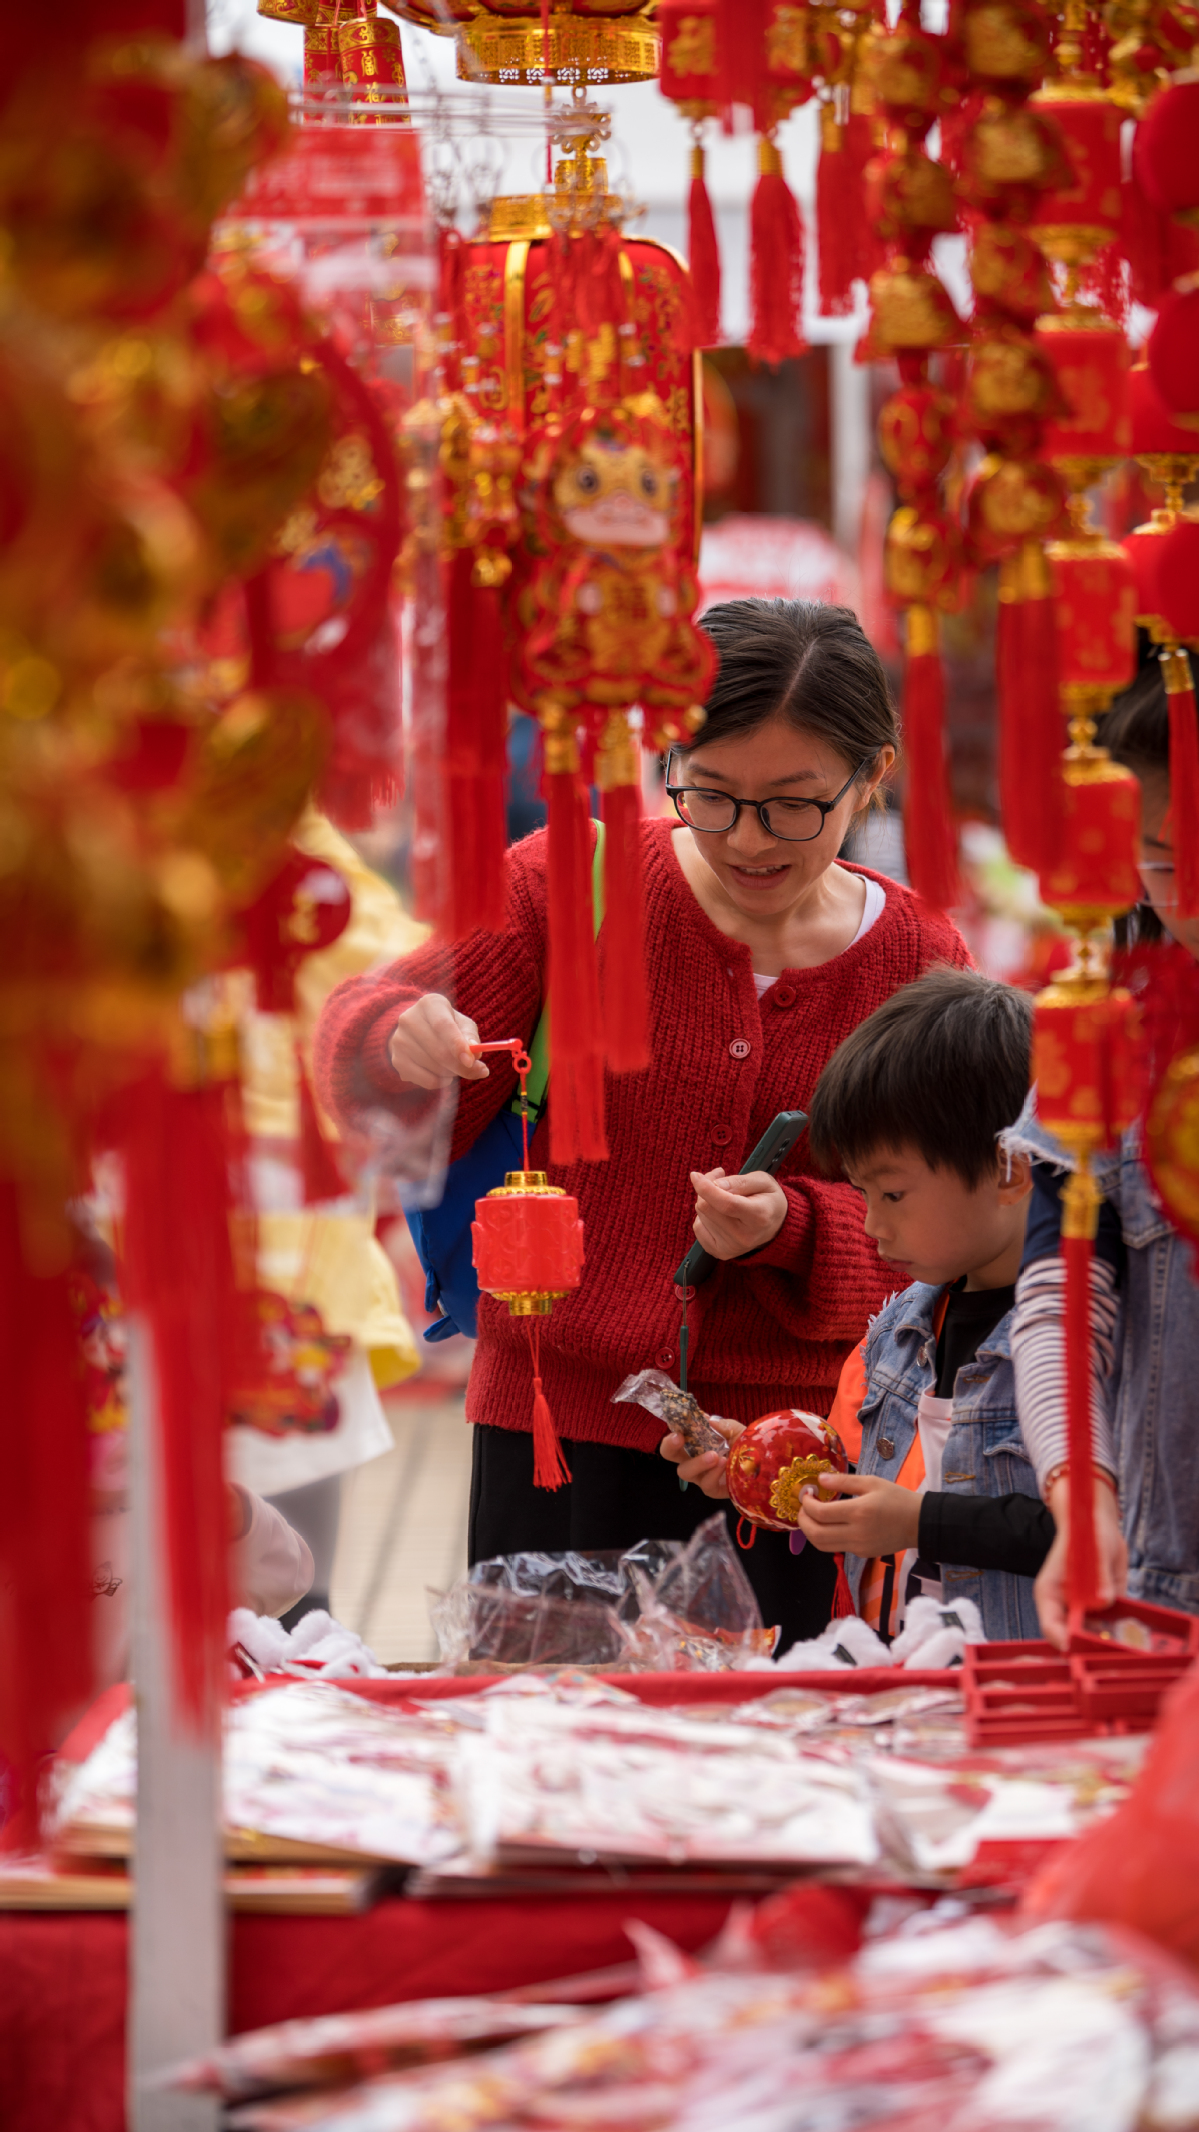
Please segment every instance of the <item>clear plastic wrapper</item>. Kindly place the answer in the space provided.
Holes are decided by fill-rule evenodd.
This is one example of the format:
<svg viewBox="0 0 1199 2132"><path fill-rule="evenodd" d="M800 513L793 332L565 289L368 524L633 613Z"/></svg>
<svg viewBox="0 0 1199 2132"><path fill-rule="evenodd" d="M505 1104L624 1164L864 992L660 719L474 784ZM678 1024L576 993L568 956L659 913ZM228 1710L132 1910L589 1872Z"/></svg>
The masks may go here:
<svg viewBox="0 0 1199 2132"><path fill-rule="evenodd" d="M669 1376L657 1369L645 1369L626 1378L613 1395L613 1403L637 1403L664 1423L669 1430L682 1436L690 1458L712 1450L727 1452L728 1441L691 1394L681 1389Z"/></svg>
<svg viewBox="0 0 1199 2132"><path fill-rule="evenodd" d="M1199 2121L1199 1997L1194 1980L1143 1943L1092 1928L1058 1925L1022 1930L990 1920L924 1914L867 1943L848 1965L819 1974L701 1973L462 2063L385 2076L333 2095L251 2105L232 2114L244 2132L471 2132L483 2127L589 2132L882 2132L1189 2132Z"/></svg>
<svg viewBox="0 0 1199 2132"><path fill-rule="evenodd" d="M777 1632L763 1627L757 1601L731 1542L725 1517L718 1513L701 1525L688 1542L644 1542L624 1553L526 1553L480 1562L430 1607L442 1660L446 1666L586 1666L620 1669L717 1670L770 1657Z"/></svg>

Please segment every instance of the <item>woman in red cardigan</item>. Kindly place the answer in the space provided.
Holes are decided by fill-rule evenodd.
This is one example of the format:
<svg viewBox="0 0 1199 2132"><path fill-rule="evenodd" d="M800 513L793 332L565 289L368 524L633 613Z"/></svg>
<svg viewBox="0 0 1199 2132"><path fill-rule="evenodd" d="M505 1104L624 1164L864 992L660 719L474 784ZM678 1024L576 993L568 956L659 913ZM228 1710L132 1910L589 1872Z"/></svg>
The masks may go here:
<svg viewBox="0 0 1199 2132"><path fill-rule="evenodd" d="M690 1385L705 1408L741 1420L789 1404L828 1413L843 1359L896 1284L864 1233L859 1199L850 1186L816 1176L803 1136L776 1181L734 1174L778 1110L804 1107L824 1065L842 1039L894 991L937 962L967 963L969 954L954 927L894 882L836 859L848 831L896 757L897 729L881 664L850 610L817 604L746 600L711 609L703 620L721 655L702 731L668 766L677 819L645 821L642 831L653 1061L647 1071L606 1080L609 1162L553 1169L543 1115L530 1159L577 1197L587 1236L584 1282L541 1326L541 1373L573 1479L555 1493L533 1488L529 1349L523 1323L484 1295L466 1410L475 1427L469 1559L526 1550L621 1549L641 1539L687 1537L711 1507L654 1454L663 1428L639 1406L611 1402L622 1377L645 1366L677 1371L681 1307L670 1276L694 1236L721 1263L690 1304ZM381 1106L410 1121L451 1076L461 1082L451 1156L459 1156L515 1093L512 1067L472 1058L471 1041L532 1035L545 1002L546 834L540 831L509 851L506 932L418 950L390 968L347 981L328 999L315 1044L321 1099L344 1124ZM819 1631L829 1617L834 1564L811 1549L791 1557L786 1536L761 1532L744 1561L768 1622L782 1625L780 1648Z"/></svg>

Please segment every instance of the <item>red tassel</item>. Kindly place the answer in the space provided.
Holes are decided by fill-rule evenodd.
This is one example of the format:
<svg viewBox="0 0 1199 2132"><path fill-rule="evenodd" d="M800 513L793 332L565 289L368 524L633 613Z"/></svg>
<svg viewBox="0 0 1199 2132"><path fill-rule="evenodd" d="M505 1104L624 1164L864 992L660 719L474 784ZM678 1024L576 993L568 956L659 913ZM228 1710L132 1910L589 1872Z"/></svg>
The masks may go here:
<svg viewBox="0 0 1199 2132"><path fill-rule="evenodd" d="M695 346L700 349L716 346L721 343L721 264L713 212L705 180L705 151L698 142L692 149L692 171L689 201L689 237L688 246L694 308Z"/></svg>
<svg viewBox="0 0 1199 2132"><path fill-rule="evenodd" d="M603 1051L592 901L590 821L575 769L547 771L548 815L548 909L550 1004L550 1144L552 1161L559 1165L607 1159L608 1151L604 1128ZM563 747L557 735L548 742L551 748Z"/></svg>
<svg viewBox="0 0 1199 2132"><path fill-rule="evenodd" d="M908 874L912 888L929 902L951 909L961 898L944 735L944 677L935 616L929 608L914 606L907 610L907 648L904 671L903 720L907 773L904 824Z"/></svg>
<svg viewBox="0 0 1199 2132"><path fill-rule="evenodd" d="M295 1051L298 1082L300 1165L305 1205L321 1203L344 1196L346 1188L334 1149L322 1130L309 1077L299 1045Z"/></svg>
<svg viewBox="0 0 1199 2132"><path fill-rule="evenodd" d="M636 1072L650 1065L649 1020L644 931L644 893L640 829L641 797L639 783L621 782L604 791L602 803L605 828L604 875L604 958L603 1015L607 1062L613 1072Z"/></svg>
<svg viewBox="0 0 1199 2132"><path fill-rule="evenodd" d="M831 1619L837 1619L852 1616L855 1611L852 1595L846 1575L844 1554L835 1556L837 1571L832 1607Z"/></svg>
<svg viewBox="0 0 1199 2132"><path fill-rule="evenodd" d="M0 1376L4 1389L0 1433L3 1485L0 1489L0 1771L7 1758L15 1791L1 1846L8 1851L33 1849L37 1838L39 1762L55 1746L92 1691L92 1583L89 1562L89 1449L84 1383L65 1267L43 1273L31 1269L22 1233L17 1187L0 1182Z"/></svg>
<svg viewBox="0 0 1199 2132"><path fill-rule="evenodd" d="M446 794L445 821L451 845L444 871L446 905L443 926L446 937L454 940L480 928L500 930L504 920L506 717L505 663L499 591L473 583L474 552L462 549L450 565L447 599L448 670L444 770Z"/></svg>
<svg viewBox="0 0 1199 2132"><path fill-rule="evenodd" d="M1061 849L1064 804L1061 756L1066 739L1058 686L1056 609L1042 548L1031 543L1001 565L998 621L997 676L1000 714L999 775L1002 826L1009 851L1017 862L1038 872L1050 871Z"/></svg>
<svg viewBox="0 0 1199 2132"><path fill-rule="evenodd" d="M1094 1604L1097 1592L1097 1551L1094 1509L1094 1460L1091 1407L1090 1273L1093 1245L1090 1237L1063 1234L1062 1249L1066 1272L1065 1317L1067 1441L1069 1464L1069 1524L1067 1578L1071 1614Z"/></svg>
<svg viewBox="0 0 1199 2132"><path fill-rule="evenodd" d="M835 103L829 101L821 105L821 146L816 175L816 206L820 312L826 316L843 316L853 309L853 282L858 269L855 253L857 206L856 192L860 185L860 174L853 168L845 136L849 130L838 123Z"/></svg>
<svg viewBox="0 0 1199 2132"><path fill-rule="evenodd" d="M540 1335L535 1320L528 1320L534 1367L533 1386L534 1391L533 1420L534 1487L554 1491L571 1481L572 1476L565 1462L552 1413L543 1390L539 1354Z"/></svg>
<svg viewBox="0 0 1199 2132"><path fill-rule="evenodd" d="M761 174L753 197L751 212L751 324L748 345L750 355L772 366L807 351L801 329L803 303L804 235L798 206L783 177L780 153L770 138L761 139L759 149Z"/></svg>
<svg viewBox="0 0 1199 2132"><path fill-rule="evenodd" d="M223 1685L227 1587L228 1523L222 1462L226 1393L237 1362L236 1335L245 1304L236 1291L229 1231L231 1135L226 1105L232 1091L218 1082L185 1091L172 1087L159 1067L138 1087L127 1106L124 1288L129 1307L146 1325L155 1382L176 1706L187 1728L203 1734L215 1720Z"/></svg>
<svg viewBox="0 0 1199 2132"><path fill-rule="evenodd" d="M1180 647L1170 647L1161 656L1169 713L1170 759L1170 830L1173 849L1178 918L1187 919L1199 916L1199 728L1190 662L1187 651Z"/></svg>

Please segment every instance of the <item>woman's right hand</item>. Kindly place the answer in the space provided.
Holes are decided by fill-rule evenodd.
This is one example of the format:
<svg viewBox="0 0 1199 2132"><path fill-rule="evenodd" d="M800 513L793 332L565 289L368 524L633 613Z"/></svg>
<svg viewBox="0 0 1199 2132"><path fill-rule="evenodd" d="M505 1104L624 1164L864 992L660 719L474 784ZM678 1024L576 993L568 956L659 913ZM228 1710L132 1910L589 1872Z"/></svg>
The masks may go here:
<svg viewBox="0 0 1199 2132"><path fill-rule="evenodd" d="M658 1447L660 1455L678 1468L681 1478L686 1482L696 1484L704 1494L715 1500L726 1500L729 1492L726 1479L727 1457L718 1451L710 1451L689 1458L683 1436L672 1432L663 1437ZM731 1445L743 1432L744 1425L718 1416L709 1416L712 1423Z"/></svg>
<svg viewBox="0 0 1199 2132"><path fill-rule="evenodd" d="M476 1023L456 1011L443 996L432 992L421 997L400 1016L389 1042L389 1059L398 1076L404 1083L428 1090L438 1089L455 1077L473 1081L489 1078L489 1068L468 1047L480 1040Z"/></svg>

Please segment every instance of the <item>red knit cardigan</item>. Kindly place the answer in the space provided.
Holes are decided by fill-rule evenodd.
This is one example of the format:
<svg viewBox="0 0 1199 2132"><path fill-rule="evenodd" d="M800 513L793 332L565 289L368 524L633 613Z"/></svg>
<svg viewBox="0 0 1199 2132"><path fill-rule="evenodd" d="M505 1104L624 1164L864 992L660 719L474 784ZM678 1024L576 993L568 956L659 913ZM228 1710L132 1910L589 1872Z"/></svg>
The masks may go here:
<svg viewBox="0 0 1199 2132"><path fill-rule="evenodd" d="M647 1071L606 1079L609 1162L556 1168L549 1164L547 1118L538 1127L531 1160L579 1199L587 1258L581 1287L540 1323L543 1383L561 1436L653 1450L663 1431L640 1406L611 1404L621 1378L642 1366L676 1369L681 1312L670 1276L693 1239L691 1169L737 1169L778 1110L807 1106L817 1078L840 1041L892 993L935 963L968 964L969 951L951 923L885 879L886 907L864 938L823 966L785 971L758 1001L750 951L715 928L689 888L672 849L669 819L643 823L647 952L653 1059ZM705 1408L743 1421L788 1404L828 1413L843 1360L896 1284L864 1233L861 1200L850 1186L816 1176L804 1134L781 1173L789 1208L780 1232L763 1250L717 1268L692 1303L689 1382ZM349 1129L363 1110L384 1108L414 1125L436 1099L402 1086L387 1056L398 1015L426 991L444 991L487 1039L532 1036L544 1003L546 955L546 835L539 831L508 852L508 920L503 935L476 933L450 949L430 943L388 968L352 978L333 991L318 1026L315 1053L319 1092L327 1110ZM531 1428L531 1369L526 1324L483 1295L467 1418L520 1431ZM515 1092L514 1072L502 1058L484 1082L460 1084L450 1159L463 1153Z"/></svg>

